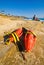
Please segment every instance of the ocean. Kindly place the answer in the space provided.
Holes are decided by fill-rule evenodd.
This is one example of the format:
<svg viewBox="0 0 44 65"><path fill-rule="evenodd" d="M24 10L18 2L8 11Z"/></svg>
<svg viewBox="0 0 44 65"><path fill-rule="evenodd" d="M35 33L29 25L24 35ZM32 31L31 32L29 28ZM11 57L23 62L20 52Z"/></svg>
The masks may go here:
<svg viewBox="0 0 44 65"><path fill-rule="evenodd" d="M39 18L39 20L44 22L44 18Z"/></svg>
<svg viewBox="0 0 44 65"><path fill-rule="evenodd" d="M37 18L42 22L44 22L44 18ZM27 18L24 20L32 20L32 18Z"/></svg>

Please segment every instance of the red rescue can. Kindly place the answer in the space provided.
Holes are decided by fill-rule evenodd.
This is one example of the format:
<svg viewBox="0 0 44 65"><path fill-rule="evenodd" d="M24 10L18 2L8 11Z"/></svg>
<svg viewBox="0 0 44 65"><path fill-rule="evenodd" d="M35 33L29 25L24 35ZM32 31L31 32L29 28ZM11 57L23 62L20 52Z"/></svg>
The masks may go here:
<svg viewBox="0 0 44 65"><path fill-rule="evenodd" d="M27 33L24 38L24 43L25 49L27 52L31 50L34 46L36 40L36 36L35 36L31 33Z"/></svg>
<svg viewBox="0 0 44 65"><path fill-rule="evenodd" d="M22 30L22 28L20 28L15 31L15 33L19 36L17 37L21 37L23 33Z"/></svg>

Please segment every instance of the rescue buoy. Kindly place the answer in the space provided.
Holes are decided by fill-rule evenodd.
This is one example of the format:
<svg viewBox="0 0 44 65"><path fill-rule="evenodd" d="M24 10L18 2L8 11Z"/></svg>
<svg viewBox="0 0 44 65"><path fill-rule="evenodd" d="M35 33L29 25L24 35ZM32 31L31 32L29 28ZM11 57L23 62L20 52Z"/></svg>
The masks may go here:
<svg viewBox="0 0 44 65"><path fill-rule="evenodd" d="M23 35L22 28L20 28L16 30L15 32L19 38L20 36L21 38L22 33Z"/></svg>
<svg viewBox="0 0 44 65"><path fill-rule="evenodd" d="M36 36L35 38L34 35L30 32L26 33L26 34L24 38L24 43L25 49L26 51L30 51L33 47L35 43L36 39L35 40Z"/></svg>

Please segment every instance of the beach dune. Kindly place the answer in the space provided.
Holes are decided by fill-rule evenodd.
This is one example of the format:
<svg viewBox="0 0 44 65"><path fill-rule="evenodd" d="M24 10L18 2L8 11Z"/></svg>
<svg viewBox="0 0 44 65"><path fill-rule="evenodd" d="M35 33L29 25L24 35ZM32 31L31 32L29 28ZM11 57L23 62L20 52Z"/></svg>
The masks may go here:
<svg viewBox="0 0 44 65"><path fill-rule="evenodd" d="M17 19L19 18L13 19L13 17L7 16L2 15L2 17L0 14L0 65L44 65L44 21L43 23L39 21L27 20L21 19L23 18L19 19L21 18ZM34 47L31 52L27 53L23 52L24 56L25 54L26 60L24 61L20 53L17 49L15 45L11 43L11 45L9 46L4 44L4 40L3 36L7 34L8 33L10 33L18 28L22 28L20 27L24 27L29 30L29 29L34 31L36 35L37 39L36 43Z"/></svg>

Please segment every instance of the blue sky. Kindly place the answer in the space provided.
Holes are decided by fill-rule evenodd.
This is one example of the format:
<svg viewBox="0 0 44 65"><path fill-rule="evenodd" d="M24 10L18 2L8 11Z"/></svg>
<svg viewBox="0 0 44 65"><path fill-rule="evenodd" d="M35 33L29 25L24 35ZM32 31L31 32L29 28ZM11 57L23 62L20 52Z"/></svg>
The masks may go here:
<svg viewBox="0 0 44 65"><path fill-rule="evenodd" d="M6 14L7 12L7 14L10 13L12 15L17 15L22 16L33 17L34 13L37 17L44 17L44 0L0 0L0 11L4 10Z"/></svg>

